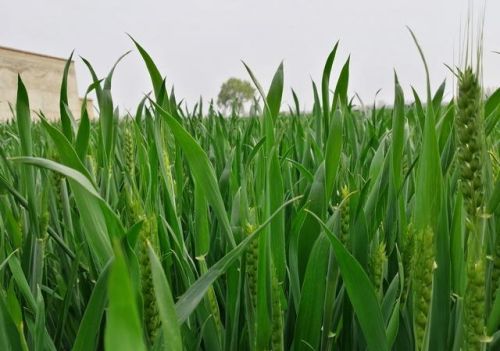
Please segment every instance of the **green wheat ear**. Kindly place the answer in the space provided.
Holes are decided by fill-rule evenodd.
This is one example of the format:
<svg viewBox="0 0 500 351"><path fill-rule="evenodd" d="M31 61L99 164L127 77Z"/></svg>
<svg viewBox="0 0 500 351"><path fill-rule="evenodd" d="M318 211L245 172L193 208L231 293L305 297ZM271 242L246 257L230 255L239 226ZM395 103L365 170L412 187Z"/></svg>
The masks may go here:
<svg viewBox="0 0 500 351"><path fill-rule="evenodd" d="M370 270L372 282L376 291L378 296L381 297L381 292L383 276L384 268L385 264L387 260L386 251L386 247L385 242L379 242L373 250L371 255L370 262Z"/></svg>
<svg viewBox="0 0 500 351"><path fill-rule="evenodd" d="M56 201L57 210L60 212L63 206L62 203L62 198L61 183L64 178L63 177L61 173L57 172L51 172L50 180L52 184L54 190L54 194ZM58 158L59 157L55 156L53 158L55 162L59 162Z"/></svg>
<svg viewBox="0 0 500 351"><path fill-rule="evenodd" d="M207 291L207 297L208 299L210 312L215 323L216 329L217 327L218 332L222 332L222 324L221 320L219 307L216 296L215 291L213 286L210 286Z"/></svg>
<svg viewBox="0 0 500 351"><path fill-rule="evenodd" d="M17 223L16 223L18 227L19 231L20 234L21 232L21 236L24 237L25 235L25 228L24 217L21 213L17 219Z"/></svg>
<svg viewBox="0 0 500 351"><path fill-rule="evenodd" d="M247 282L253 307L255 307L256 298L257 294L257 282L258 248L258 240L253 240L250 244L247 250L246 255L246 266ZM247 224L245 228L246 235L252 235L256 228L255 225Z"/></svg>
<svg viewBox="0 0 500 351"><path fill-rule="evenodd" d="M257 299L257 288L258 256L258 245L259 241L255 238L254 238L249 245L246 251L245 258L245 264L246 282L248 290L249 299L249 303L252 309L256 309ZM251 236L257 228L255 224L251 223L245 223L244 229L246 236ZM256 345L256 340L254 336L249 341L252 349L254 349ZM250 216L249 220L253 222L254 216L254 209L250 209ZM273 317L276 310L277 309L273 308Z"/></svg>
<svg viewBox="0 0 500 351"><path fill-rule="evenodd" d="M175 200L176 196L177 195L175 191L176 187L176 181L172 173L172 164L170 158L168 146L166 146L163 150L162 156L165 167L165 169L167 177L167 187L168 191L172 194L173 199Z"/></svg>
<svg viewBox="0 0 500 351"><path fill-rule="evenodd" d="M125 161L126 171L130 174L130 178L134 180L135 166L135 155L134 144L132 134L129 127L127 126L125 127L124 136L124 145Z"/></svg>
<svg viewBox="0 0 500 351"><path fill-rule="evenodd" d="M499 289L500 279L500 237L497 237L496 241L495 242L495 248L493 258L493 264L491 276L492 291L495 292Z"/></svg>
<svg viewBox="0 0 500 351"><path fill-rule="evenodd" d="M458 71L458 88L456 126L458 138L458 145L457 156L459 164L460 187L462 192L466 217L466 228L468 233L466 259L467 287L464 298L464 349L467 351L484 349L485 328L486 278L486 259L483 245L484 231L484 184L483 165L486 160L486 145L483 121L483 102L482 89L479 78L482 50L481 37L478 48L477 65L476 71L472 68L471 63L466 60L464 71ZM499 253L500 249L498 239L493 254L492 280L493 292L497 291L499 276L498 267L500 266ZM472 51L467 48L468 56Z"/></svg>
<svg viewBox="0 0 500 351"><path fill-rule="evenodd" d="M247 282L248 288L250 295L250 301L254 309L256 305L257 291L257 280L258 258L258 240L254 239L251 242L246 252L245 258L246 266L245 268L247 276ZM249 212L250 213L249 218L250 223L245 224L245 234L248 236L252 235L257 227L254 222L255 218L255 209L251 208Z"/></svg>
<svg viewBox="0 0 500 351"><path fill-rule="evenodd" d="M464 71L459 73L458 97L457 102L458 108L456 122L456 126L459 144L457 153L459 164L461 185L461 189L464 196L464 203L469 223L475 223L480 215L484 196L482 171L484 140L482 121L481 87L477 76L474 72L471 67L467 67Z"/></svg>
<svg viewBox="0 0 500 351"><path fill-rule="evenodd" d="M350 211L350 207L349 200L350 196L348 187L346 185L342 187L341 192L342 201L340 207L341 232L340 239L344 246L349 249L349 237Z"/></svg>
<svg viewBox="0 0 500 351"><path fill-rule="evenodd" d="M95 177L93 178L97 178L98 174L98 169L97 162L94 155L90 155L87 158L88 166L90 169L90 173Z"/></svg>
<svg viewBox="0 0 500 351"><path fill-rule="evenodd" d="M283 315L281 303L281 288L275 273L272 276L272 337L271 335L272 349L274 351L280 351L284 350L283 337Z"/></svg>
<svg viewBox="0 0 500 351"><path fill-rule="evenodd" d="M157 231L156 216L150 216L145 219L140 232L139 253L139 257L141 280L141 287L143 299L144 317L144 322L146 334L151 344L153 343L160 325L160 322L154 288L152 275L148 252L148 244L150 243L152 248L157 252Z"/></svg>
<svg viewBox="0 0 500 351"><path fill-rule="evenodd" d="M40 218L39 227L40 225L40 233L42 237L46 235L48 230L50 217L48 211L44 211Z"/></svg>
<svg viewBox="0 0 500 351"><path fill-rule="evenodd" d="M467 269L467 292L465 295L464 309L465 319L464 317L465 351L471 351L480 350L484 341L485 335L485 324L484 320L485 312L485 263L483 259L469 263Z"/></svg>
<svg viewBox="0 0 500 351"><path fill-rule="evenodd" d="M406 235L403 240L402 255L404 278L403 293L402 291L401 301L402 305L405 305L407 301L411 283L415 258L415 248L416 250L415 241L415 232L412 224L410 224L407 229Z"/></svg>
<svg viewBox="0 0 500 351"><path fill-rule="evenodd" d="M416 238L416 246L418 254L415 258L414 275L413 280L414 302L415 326L415 341L417 346L417 350L425 349L423 345L428 321L432 292L432 281L434 261L433 231L429 226L424 229L419 231Z"/></svg>

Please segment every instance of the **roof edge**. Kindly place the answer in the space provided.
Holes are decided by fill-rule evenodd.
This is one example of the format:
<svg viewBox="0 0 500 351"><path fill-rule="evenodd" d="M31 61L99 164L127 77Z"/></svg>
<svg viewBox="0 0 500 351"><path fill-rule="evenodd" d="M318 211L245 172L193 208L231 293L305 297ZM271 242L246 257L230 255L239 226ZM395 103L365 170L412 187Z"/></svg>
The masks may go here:
<svg viewBox="0 0 500 351"><path fill-rule="evenodd" d="M9 47L0 45L0 50L5 50L31 55L45 58L58 60L66 62L67 60L68 59L60 57L39 53L33 52L25 50ZM71 62L74 63L74 59L72 59Z"/></svg>

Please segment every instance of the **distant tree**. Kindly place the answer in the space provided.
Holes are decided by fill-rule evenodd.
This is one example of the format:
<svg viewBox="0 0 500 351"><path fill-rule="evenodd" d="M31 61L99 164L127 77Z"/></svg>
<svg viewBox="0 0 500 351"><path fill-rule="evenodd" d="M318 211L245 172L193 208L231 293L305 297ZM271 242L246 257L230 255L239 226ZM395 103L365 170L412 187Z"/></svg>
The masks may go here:
<svg viewBox="0 0 500 351"><path fill-rule="evenodd" d="M247 81L241 80L237 78L231 78L222 84L218 97L218 105L223 108L226 113L229 109L233 114L238 114L242 112L244 107L244 103L253 99L255 91L252 85Z"/></svg>

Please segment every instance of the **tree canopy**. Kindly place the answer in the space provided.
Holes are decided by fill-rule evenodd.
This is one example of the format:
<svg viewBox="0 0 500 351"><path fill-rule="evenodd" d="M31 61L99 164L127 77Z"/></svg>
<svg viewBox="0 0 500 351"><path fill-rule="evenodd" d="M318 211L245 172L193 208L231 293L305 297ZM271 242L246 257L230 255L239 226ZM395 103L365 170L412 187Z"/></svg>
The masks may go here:
<svg viewBox="0 0 500 351"><path fill-rule="evenodd" d="M233 77L228 79L227 81L222 84L218 97L218 105L226 110L229 110L233 113L237 114L241 113L244 107L244 103L253 99L255 92L253 87L250 82Z"/></svg>

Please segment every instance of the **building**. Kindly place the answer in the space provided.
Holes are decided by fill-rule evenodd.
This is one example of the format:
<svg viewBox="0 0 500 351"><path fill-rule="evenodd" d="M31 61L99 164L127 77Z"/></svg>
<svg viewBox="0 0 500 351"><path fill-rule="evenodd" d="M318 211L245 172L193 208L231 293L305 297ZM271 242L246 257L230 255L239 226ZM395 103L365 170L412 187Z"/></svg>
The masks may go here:
<svg viewBox="0 0 500 351"><path fill-rule="evenodd" d="M0 46L0 122L13 118L11 107L15 109L15 104L17 92L17 76L20 74L28 92L29 101L33 119L37 119L36 112L42 111L49 120L56 121L60 119L59 106L60 90L66 59L9 48ZM72 60L69 70L67 85L69 107L75 119L80 119L81 101L78 94L74 63ZM90 118L93 117L94 110L91 100L87 106Z"/></svg>

